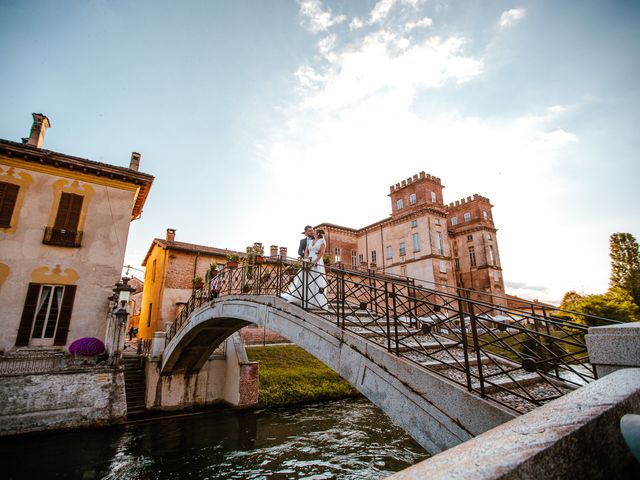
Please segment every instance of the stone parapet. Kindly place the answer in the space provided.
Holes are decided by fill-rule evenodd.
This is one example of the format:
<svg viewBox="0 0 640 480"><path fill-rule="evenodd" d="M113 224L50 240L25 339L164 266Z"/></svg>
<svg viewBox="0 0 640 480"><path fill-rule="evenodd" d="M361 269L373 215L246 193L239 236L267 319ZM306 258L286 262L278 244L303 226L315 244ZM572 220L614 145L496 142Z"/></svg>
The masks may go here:
<svg viewBox="0 0 640 480"><path fill-rule="evenodd" d="M586 342L591 363L595 366L597 375L602 377L622 368L640 367L640 322L629 323L589 328L588 335L586 335Z"/></svg>
<svg viewBox="0 0 640 480"><path fill-rule="evenodd" d="M640 464L634 460L624 441L620 431L620 419L624 414L640 412L640 368L619 370L531 412L497 427L473 439L391 476L389 480L412 480L423 479L436 480L535 479L593 479L640 478Z"/></svg>

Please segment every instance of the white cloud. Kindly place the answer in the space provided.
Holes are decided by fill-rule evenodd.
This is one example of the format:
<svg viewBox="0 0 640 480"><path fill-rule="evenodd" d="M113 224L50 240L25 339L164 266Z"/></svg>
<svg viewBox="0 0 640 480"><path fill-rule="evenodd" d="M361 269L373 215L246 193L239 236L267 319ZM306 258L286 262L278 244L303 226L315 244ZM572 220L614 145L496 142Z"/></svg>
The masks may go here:
<svg viewBox="0 0 640 480"><path fill-rule="evenodd" d="M499 24L501 28L505 28L509 27L513 25L518 21L525 17L526 11L522 7L517 9L511 9L504 12L501 15Z"/></svg>
<svg viewBox="0 0 640 480"><path fill-rule="evenodd" d="M550 107L548 107L547 111L552 114L557 114L565 112L567 109L565 106L561 105L554 105Z"/></svg>
<svg viewBox="0 0 640 480"><path fill-rule="evenodd" d="M431 18L427 17L422 18L422 19L415 22L411 21L407 22L404 27L406 32L410 32L416 28L422 27L426 27L431 26L433 22Z"/></svg>
<svg viewBox="0 0 640 480"><path fill-rule="evenodd" d="M357 30L363 27L365 25L364 24L363 20L358 17L354 17L350 23L349 26L350 30Z"/></svg>
<svg viewBox="0 0 640 480"><path fill-rule="evenodd" d="M379 0L374 7L370 14L369 24L372 24L380 22L386 18L396 3L397 0Z"/></svg>
<svg viewBox="0 0 640 480"><path fill-rule="evenodd" d="M393 33L382 30L369 35L356 45L347 47L340 52L332 51L332 59L326 67L326 73L321 76L304 75L303 80L308 83L312 78L316 79L303 102L305 106L313 108L338 108L355 103L375 93L388 89L414 90L418 88L434 88L442 85L448 81L462 82L479 75L482 70L482 61L463 54L464 40L457 37L443 39L439 37L431 37L419 43L411 44L408 40Z"/></svg>
<svg viewBox="0 0 640 480"><path fill-rule="evenodd" d="M321 31L325 31L333 25L341 23L347 18L343 15L334 16L329 8L325 11L320 0L305 0L300 2L300 13L306 21L304 26L312 32L317 33Z"/></svg>

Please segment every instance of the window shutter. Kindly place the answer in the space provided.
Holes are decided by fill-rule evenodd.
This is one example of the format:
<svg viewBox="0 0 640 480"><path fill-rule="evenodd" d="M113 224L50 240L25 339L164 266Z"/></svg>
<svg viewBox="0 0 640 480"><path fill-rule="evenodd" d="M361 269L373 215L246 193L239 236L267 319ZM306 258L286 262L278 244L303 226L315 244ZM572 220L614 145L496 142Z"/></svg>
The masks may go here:
<svg viewBox="0 0 640 480"><path fill-rule="evenodd" d="M65 290L63 295L62 304L59 316L54 342L54 346L66 345L70 322L73 306L76 290L76 285L65 285Z"/></svg>
<svg viewBox="0 0 640 480"><path fill-rule="evenodd" d="M18 330L15 346L28 346L34 317L41 285L40 284L30 283L28 287L26 298L20 323Z"/></svg>
<svg viewBox="0 0 640 480"><path fill-rule="evenodd" d="M77 232L78 228L80 215L82 210L83 196L77 195L73 195L71 202L68 220L67 223L67 230Z"/></svg>
<svg viewBox="0 0 640 480"><path fill-rule="evenodd" d="M80 214L82 208L83 196L72 194L62 193L54 226L54 228L59 230L76 231L78 226Z"/></svg>
<svg viewBox="0 0 640 480"><path fill-rule="evenodd" d="M0 226L9 227L11 222L11 219L19 191L19 187L20 186L8 183L2 182L0 184Z"/></svg>

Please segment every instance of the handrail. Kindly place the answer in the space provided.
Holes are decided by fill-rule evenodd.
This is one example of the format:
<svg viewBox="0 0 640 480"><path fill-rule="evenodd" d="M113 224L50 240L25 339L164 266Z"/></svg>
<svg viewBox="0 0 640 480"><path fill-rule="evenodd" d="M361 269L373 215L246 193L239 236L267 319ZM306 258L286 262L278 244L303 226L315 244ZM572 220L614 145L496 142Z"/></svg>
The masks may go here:
<svg viewBox="0 0 640 480"><path fill-rule="evenodd" d="M225 268L219 272L221 295L274 295L286 298L336 324L379 345L392 353L461 385L483 397L499 403L517 412L521 412L551 400L597 377L589 362L584 338L589 326L562 319L525 311L476 299L466 290L460 295L437 289L416 285L415 279L351 269L341 264L327 265L322 276L306 261L277 257L260 264L245 262L237 268ZM195 291L167 332L170 341L184 325L194 310L217 301L206 286ZM619 323L598 318L598 322Z"/></svg>

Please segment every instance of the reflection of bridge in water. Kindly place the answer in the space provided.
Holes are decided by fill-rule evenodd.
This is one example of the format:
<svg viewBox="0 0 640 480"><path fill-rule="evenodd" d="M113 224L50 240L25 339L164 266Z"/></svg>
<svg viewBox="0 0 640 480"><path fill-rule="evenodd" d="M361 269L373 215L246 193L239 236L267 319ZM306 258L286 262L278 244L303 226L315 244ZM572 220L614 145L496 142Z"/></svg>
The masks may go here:
<svg viewBox="0 0 640 480"><path fill-rule="evenodd" d="M268 328L296 343L341 375L403 427L429 451L436 452L462 442L518 415L557 398L596 378L589 362L584 337L590 322L604 320L584 317L584 324L565 320L534 308L529 312L483 301L480 292L461 291L442 286L424 288L411 279L352 270L340 265L326 267L326 288L317 288L318 277L308 265L293 261L270 259L261 264L245 264L235 269L226 268L222 273L220 299L210 300L206 286L196 291L167 333L168 342L162 357L162 374L198 371L215 348L234 332L253 322ZM298 300L292 304L279 297L292 284L296 286L292 294Z"/></svg>

